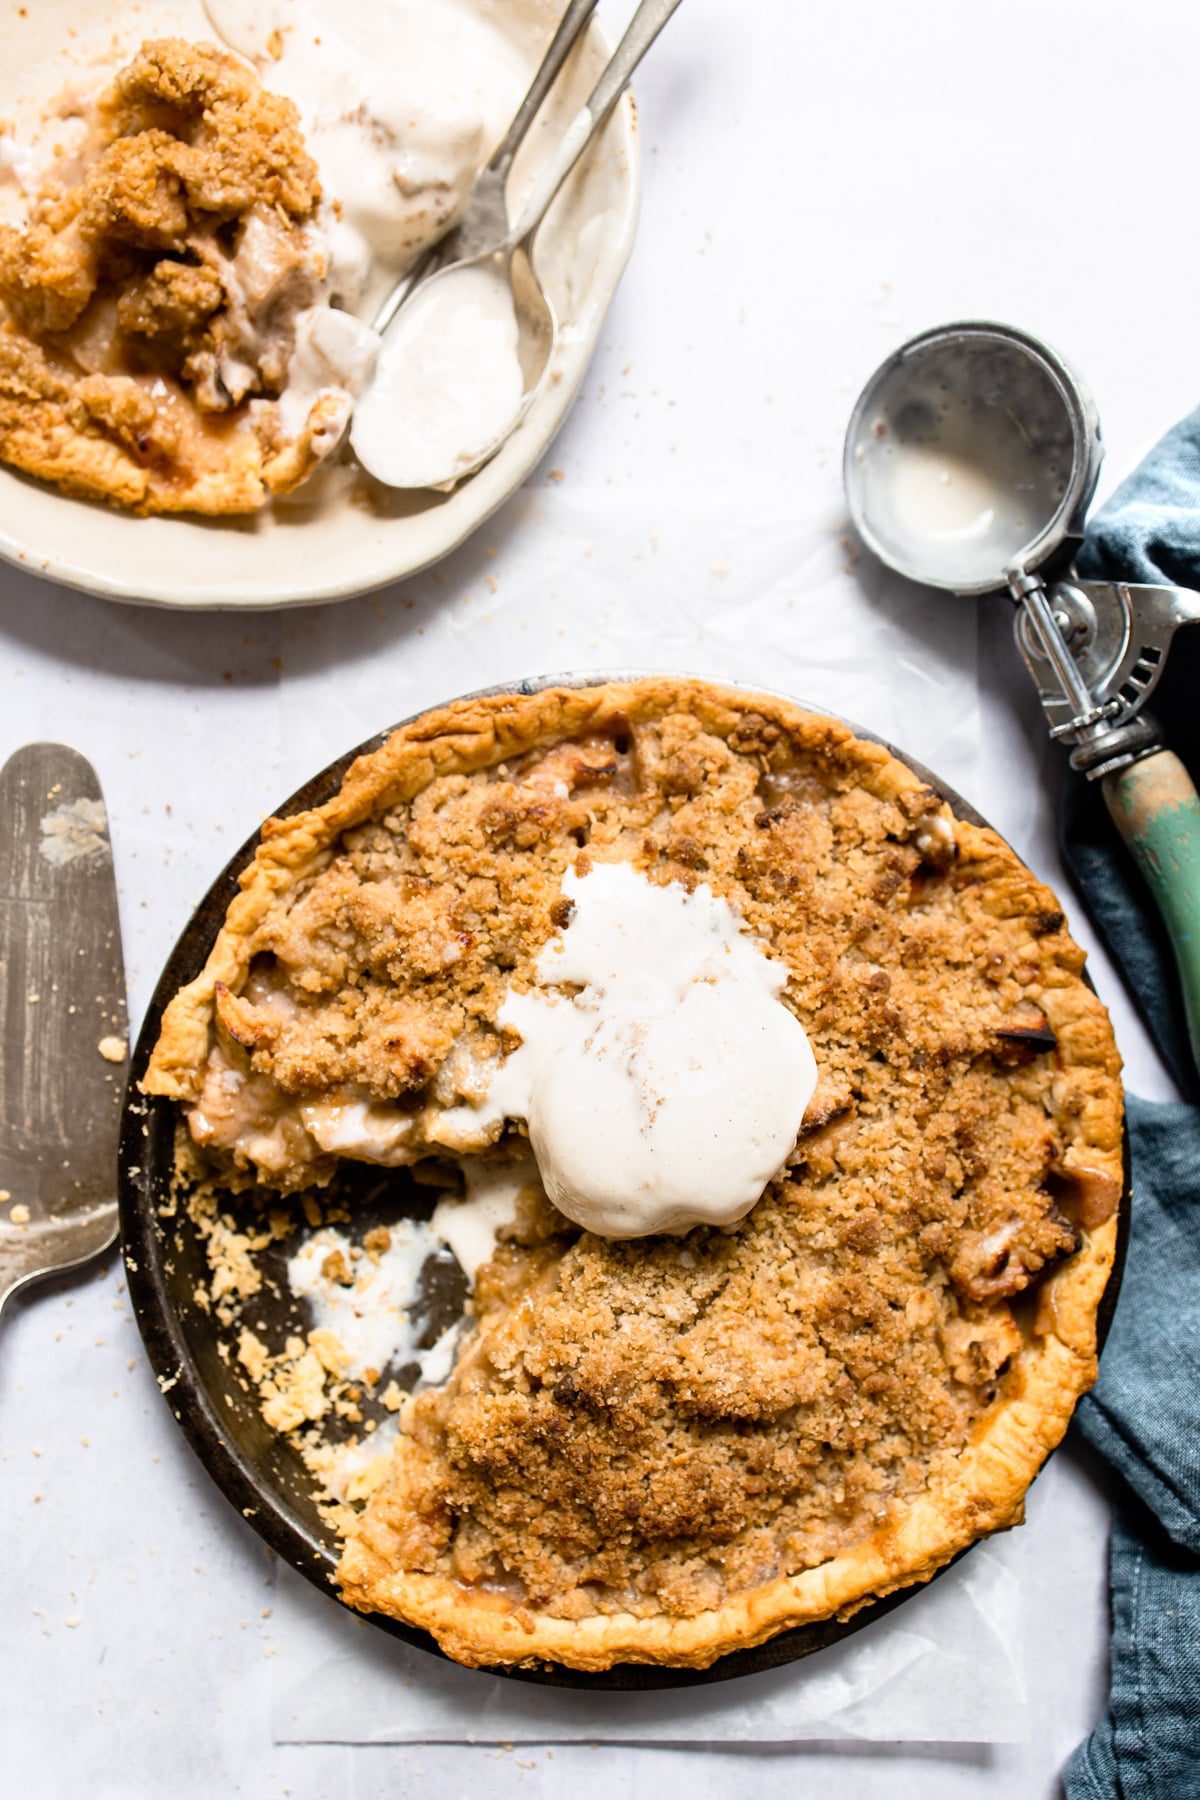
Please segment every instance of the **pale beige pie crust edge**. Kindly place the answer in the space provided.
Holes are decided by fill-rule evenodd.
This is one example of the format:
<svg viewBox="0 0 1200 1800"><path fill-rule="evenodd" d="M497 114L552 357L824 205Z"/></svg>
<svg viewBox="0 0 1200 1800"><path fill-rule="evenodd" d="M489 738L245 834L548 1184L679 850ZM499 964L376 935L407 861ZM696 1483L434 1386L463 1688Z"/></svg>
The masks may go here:
<svg viewBox="0 0 1200 1800"><path fill-rule="evenodd" d="M752 1647L788 1627L851 1613L874 1598L928 1579L971 1542L1022 1521L1024 1494L1096 1375L1095 1317L1116 1254L1117 1218L1081 1232L1080 1248L1042 1285L1035 1324L1003 1381L1003 1391L964 1450L936 1465L922 1499L853 1550L817 1567L731 1597L722 1607L687 1618L607 1613L572 1622L514 1605L510 1599L433 1575L387 1572L377 1556L351 1536L338 1570L344 1600L367 1611L382 1611L430 1632L448 1654L467 1665L554 1662L588 1671L630 1661L702 1668L730 1650ZM637 682L470 699L424 714L350 767L339 793L324 806L288 819L269 819L204 968L168 1005L142 1089L184 1101L196 1097L207 1052L215 988L220 982L237 992L245 978L257 930L290 887L316 876L331 860L342 832L413 798L440 775L477 771L531 749L629 720L685 709L723 738L750 712L782 726L797 746L853 756L867 788L884 799L925 784L882 746L854 738L847 727L771 696L690 680L654 676ZM1042 959L1042 1002L1067 1068L1091 1065L1093 1084L1065 1162L1122 1189L1122 1098L1111 1031L1103 1005L1051 948L1058 934L1034 942ZM989 879L1028 893L1032 909L1054 910L1056 901L994 832L954 820L960 852L989 867Z"/></svg>

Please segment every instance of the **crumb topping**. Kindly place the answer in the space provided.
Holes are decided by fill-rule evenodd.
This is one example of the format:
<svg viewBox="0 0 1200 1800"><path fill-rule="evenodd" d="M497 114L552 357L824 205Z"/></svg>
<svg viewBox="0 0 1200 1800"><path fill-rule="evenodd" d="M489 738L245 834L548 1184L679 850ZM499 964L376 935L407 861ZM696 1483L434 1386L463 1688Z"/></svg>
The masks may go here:
<svg viewBox="0 0 1200 1800"><path fill-rule="evenodd" d="M251 511L304 478L317 461L310 430L285 444L272 400L285 380L296 311L314 301L324 274L324 253L307 233L322 190L292 102L261 87L252 69L210 45L164 39L147 42L90 109L88 136L48 175L23 227L0 226L0 458L77 496L109 501L141 512L194 511L211 514Z"/></svg>

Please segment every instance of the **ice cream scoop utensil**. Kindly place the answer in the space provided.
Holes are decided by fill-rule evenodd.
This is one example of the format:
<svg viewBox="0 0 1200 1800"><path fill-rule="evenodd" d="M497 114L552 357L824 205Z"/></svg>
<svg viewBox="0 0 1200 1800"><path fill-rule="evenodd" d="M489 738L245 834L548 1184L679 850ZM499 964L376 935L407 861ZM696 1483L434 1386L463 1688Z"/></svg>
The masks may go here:
<svg viewBox="0 0 1200 1800"><path fill-rule="evenodd" d="M1064 360L1032 335L1000 325L971 322L938 328L908 341L871 376L853 411L845 442L844 479L851 515L866 544L890 567L914 580L965 596L1007 591L1016 604L1016 642L1036 685L1053 739L1070 746L1072 766L1101 783L1108 810L1149 884L1168 932L1179 971L1194 1058L1200 1069L1200 801L1186 769L1164 745L1158 724L1144 708L1160 677L1175 629L1200 621L1200 594L1172 587L1076 580L1070 568L1103 455L1096 409L1084 384Z"/></svg>
<svg viewBox="0 0 1200 1800"><path fill-rule="evenodd" d="M116 1157L127 1062L127 1012L116 888L104 802L94 770L79 753L61 744L26 745L0 770L0 1310L18 1287L76 1266L109 1247L117 1234Z"/></svg>
<svg viewBox="0 0 1200 1800"><path fill-rule="evenodd" d="M500 145L474 181L462 216L448 234L431 247L391 290L372 323L375 331L382 334L415 287L439 265L467 259L504 238L509 226L506 197L507 184L516 155L568 57L595 9L598 0L571 0L526 95Z"/></svg>
<svg viewBox="0 0 1200 1800"><path fill-rule="evenodd" d="M351 442L361 461L376 478L390 485L432 487L459 480L490 459L523 418L533 400L550 363L558 333L558 320L533 267L533 244L538 228L572 169L606 121L641 60L681 0L643 0L587 102L572 121L554 157L541 176L516 223L482 251L445 264L420 285L423 306L435 307L434 291L466 270L478 270L510 287L517 328L517 356L520 366L520 394L506 423L483 444L442 471L424 474L419 482L396 482L373 453L371 435L361 425L372 400L369 384L351 423ZM394 320L397 307L388 314Z"/></svg>

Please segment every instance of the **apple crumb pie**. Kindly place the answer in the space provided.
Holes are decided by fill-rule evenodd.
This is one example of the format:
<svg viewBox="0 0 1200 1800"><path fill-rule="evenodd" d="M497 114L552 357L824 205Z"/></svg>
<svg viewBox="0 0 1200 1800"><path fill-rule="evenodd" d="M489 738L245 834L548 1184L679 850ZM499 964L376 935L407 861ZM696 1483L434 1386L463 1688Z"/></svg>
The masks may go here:
<svg viewBox="0 0 1200 1800"><path fill-rule="evenodd" d="M557 1662L585 1670L638 1661L693 1667L927 1578L973 1540L1021 1521L1025 1491L1096 1374L1096 1312L1114 1257L1122 1177L1122 1100L1113 1034L1055 900L995 833L963 819L887 749L782 700L695 681L657 679L475 698L423 715L353 764L335 798L312 811L268 822L204 970L169 1005L144 1087L179 1102L197 1152L225 1184L318 1193L346 1157L393 1165L463 1153L505 1159L522 1140L511 1124L493 1144L465 1143L462 1125L515 1045L497 1019L506 991L527 987L546 942L571 928L563 876L620 860L654 883L710 888L788 971L783 1001L808 1031L819 1079L785 1169L736 1225L618 1241L578 1230L532 1185L476 1278L472 1320L448 1378L407 1398L390 1466L347 1532L338 1576L345 1601L424 1628L467 1665Z"/></svg>
<svg viewBox="0 0 1200 1800"><path fill-rule="evenodd" d="M291 101L264 88L246 64L208 44L149 40L99 97L72 103L87 127L78 143L49 167L23 225L0 225L0 459L77 497L104 500L139 513L247 514L300 484L340 441L351 399L332 382L293 420L280 408L299 323L323 315L327 252L314 225L322 189Z"/></svg>

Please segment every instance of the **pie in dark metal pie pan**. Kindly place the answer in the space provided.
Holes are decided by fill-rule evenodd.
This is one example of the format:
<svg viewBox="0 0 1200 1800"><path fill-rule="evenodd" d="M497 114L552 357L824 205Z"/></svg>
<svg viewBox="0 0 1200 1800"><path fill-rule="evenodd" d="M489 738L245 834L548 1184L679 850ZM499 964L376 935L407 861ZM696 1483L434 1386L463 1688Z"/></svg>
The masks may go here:
<svg viewBox="0 0 1200 1800"><path fill-rule="evenodd" d="M337 1536L319 1515L317 1485L295 1449L263 1420L257 1397L220 1352L229 1332L194 1297L210 1276L204 1246L191 1220L171 1204L176 1114L173 1101L141 1095L138 1087L158 1038L164 1009L179 988L199 974L259 840L255 833L225 866L187 924L158 982L132 1060L118 1157L123 1248L129 1287L143 1339L160 1387L187 1439L222 1492L277 1554L328 1596L339 1555ZM702 1671L629 1663L601 1672L575 1671L556 1665L485 1672L562 1688L641 1691L707 1684L772 1669L820 1651L879 1619L921 1590L920 1582L866 1605L846 1621L831 1619L785 1630L757 1647L727 1654ZM405 1171L356 1165L343 1170L357 1234L407 1218L429 1218L436 1197ZM449 1252L426 1263L414 1317L422 1344L431 1342L461 1313L467 1287ZM259 1257L266 1279L254 1309L273 1338L308 1325L288 1291L285 1247L273 1242ZM321 805L337 792L353 760L380 747L395 726L353 749L317 774L277 810L282 817ZM1098 1338L1103 1345L1115 1307L1129 1231L1129 1159L1127 1146L1115 1261L1098 1314ZM883 744L948 802L957 816L981 826L987 821L941 779L867 729L843 720L859 737ZM548 677L487 689L463 698L635 679L622 674ZM434 1656L445 1658L430 1634L375 1613L369 1622ZM363 1418L387 1419L380 1402L362 1401Z"/></svg>

